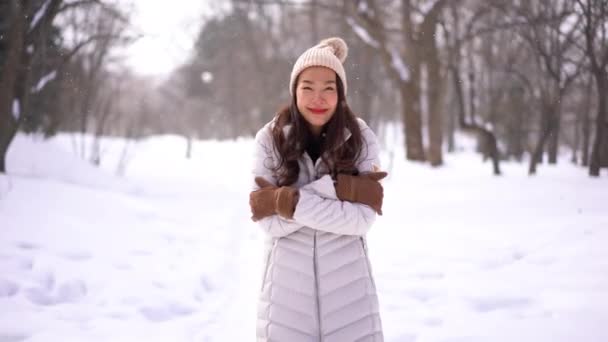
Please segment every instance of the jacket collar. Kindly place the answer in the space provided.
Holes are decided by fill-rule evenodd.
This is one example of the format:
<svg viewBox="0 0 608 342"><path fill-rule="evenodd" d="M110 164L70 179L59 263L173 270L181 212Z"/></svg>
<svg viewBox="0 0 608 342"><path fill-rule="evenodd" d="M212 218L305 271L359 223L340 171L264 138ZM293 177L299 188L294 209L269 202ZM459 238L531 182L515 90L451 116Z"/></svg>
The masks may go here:
<svg viewBox="0 0 608 342"><path fill-rule="evenodd" d="M285 138L289 135L293 127L293 125L291 124L287 124L282 128L283 134ZM351 131L347 128L344 128L344 139L342 142L342 144L346 142L352 135Z"/></svg>

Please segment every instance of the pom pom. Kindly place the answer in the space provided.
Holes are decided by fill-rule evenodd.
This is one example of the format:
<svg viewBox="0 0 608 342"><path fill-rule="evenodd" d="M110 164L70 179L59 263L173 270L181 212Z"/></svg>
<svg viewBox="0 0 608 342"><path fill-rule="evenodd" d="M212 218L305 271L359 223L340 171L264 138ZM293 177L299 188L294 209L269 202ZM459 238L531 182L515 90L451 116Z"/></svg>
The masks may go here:
<svg viewBox="0 0 608 342"><path fill-rule="evenodd" d="M343 39L337 37L328 38L323 40L319 43L319 46L327 46L331 47L335 56L343 63L348 55L348 49L347 45Z"/></svg>

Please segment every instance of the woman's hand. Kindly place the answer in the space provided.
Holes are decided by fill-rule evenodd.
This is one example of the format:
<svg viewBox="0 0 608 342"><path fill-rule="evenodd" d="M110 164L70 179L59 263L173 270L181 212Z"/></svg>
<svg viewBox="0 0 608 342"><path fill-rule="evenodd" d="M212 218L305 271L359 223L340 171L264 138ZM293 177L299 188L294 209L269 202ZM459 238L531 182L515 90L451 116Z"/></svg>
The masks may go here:
<svg viewBox="0 0 608 342"><path fill-rule="evenodd" d="M257 221L263 218L277 214L288 219L292 219L299 197L299 193L297 189L285 186L281 187L277 187L261 177L256 177L255 180L260 189L250 193L250 198L249 202L252 214L252 220Z"/></svg>
<svg viewBox="0 0 608 342"><path fill-rule="evenodd" d="M365 204L371 207L380 215L382 215L383 188L379 181L387 176L387 172L372 172L356 176L345 174L338 174L337 181L335 185L337 197L343 201L355 202Z"/></svg>

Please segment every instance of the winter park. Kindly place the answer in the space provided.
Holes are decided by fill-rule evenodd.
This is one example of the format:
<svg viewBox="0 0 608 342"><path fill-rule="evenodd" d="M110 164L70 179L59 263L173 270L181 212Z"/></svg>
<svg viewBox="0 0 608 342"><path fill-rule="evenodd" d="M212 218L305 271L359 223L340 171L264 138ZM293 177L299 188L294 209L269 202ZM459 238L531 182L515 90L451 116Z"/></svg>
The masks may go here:
<svg viewBox="0 0 608 342"><path fill-rule="evenodd" d="M525 2L504 0L217 0L167 2L155 0L9 0L0 2L0 342L97 341L206 341L535 342L608 342L608 3L604 0L558 0Z"/></svg>

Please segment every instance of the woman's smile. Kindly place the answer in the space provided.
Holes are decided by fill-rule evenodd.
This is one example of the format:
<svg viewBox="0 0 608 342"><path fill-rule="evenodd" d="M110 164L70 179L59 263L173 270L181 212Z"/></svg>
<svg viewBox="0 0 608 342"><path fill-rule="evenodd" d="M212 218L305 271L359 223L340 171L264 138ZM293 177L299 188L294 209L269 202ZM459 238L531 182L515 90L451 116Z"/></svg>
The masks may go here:
<svg viewBox="0 0 608 342"><path fill-rule="evenodd" d="M327 108L313 108L307 107L308 110L312 113L317 115L321 115L327 113L329 109Z"/></svg>

